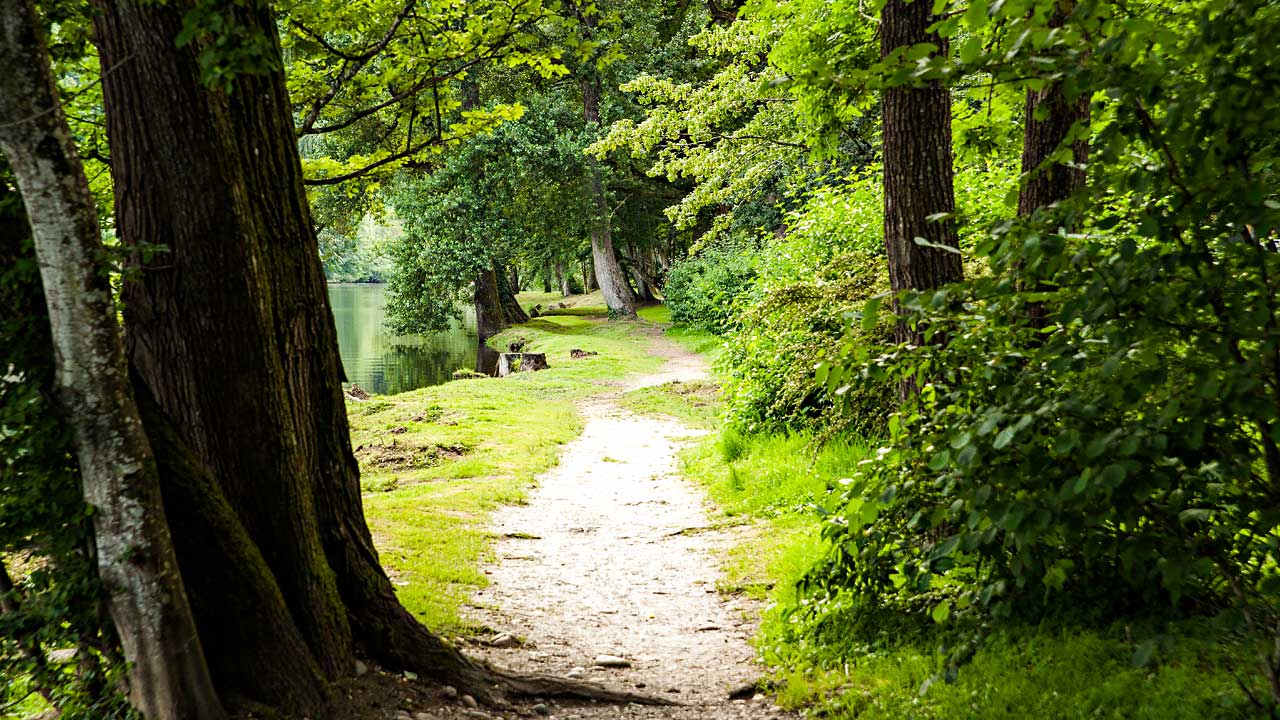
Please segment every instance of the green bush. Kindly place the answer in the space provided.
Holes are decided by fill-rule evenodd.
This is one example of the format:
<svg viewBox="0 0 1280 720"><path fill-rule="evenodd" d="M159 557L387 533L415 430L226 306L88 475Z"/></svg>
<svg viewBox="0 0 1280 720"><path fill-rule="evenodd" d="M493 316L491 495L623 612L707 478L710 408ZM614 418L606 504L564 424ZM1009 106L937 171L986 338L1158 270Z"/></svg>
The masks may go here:
<svg viewBox="0 0 1280 720"><path fill-rule="evenodd" d="M787 217L788 234L760 250L755 262L757 277L740 302L739 319L727 339L721 365L725 380L729 422L752 432L825 427L829 434L848 429L871 437L881 432L883 419L892 409L892 396L884 386L852 389L849 404L834 403L835 396L814 380L814 365L841 341L847 325L846 315L867 298L887 290L887 276L883 265L879 178L869 173L817 189L810 199Z"/></svg>
<svg viewBox="0 0 1280 720"><path fill-rule="evenodd" d="M704 248L698 255L675 262L668 272L663 290L666 304L675 323L720 334L730 331L736 323L736 307L739 300L750 288L756 274L753 265L754 251L743 245L726 244Z"/></svg>

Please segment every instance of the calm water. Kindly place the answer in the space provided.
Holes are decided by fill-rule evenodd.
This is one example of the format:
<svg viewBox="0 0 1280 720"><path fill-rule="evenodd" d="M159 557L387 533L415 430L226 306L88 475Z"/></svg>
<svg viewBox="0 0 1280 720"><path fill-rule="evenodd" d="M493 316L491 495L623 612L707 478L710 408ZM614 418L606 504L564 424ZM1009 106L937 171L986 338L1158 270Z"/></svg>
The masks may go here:
<svg viewBox="0 0 1280 720"><path fill-rule="evenodd" d="M475 369L478 343L473 313L469 312L449 332L428 336L395 336L385 327L384 286L372 284L335 284L329 286L329 297L335 317L340 353L348 382L353 382L372 393L391 394L442 383L450 379L454 370L461 368Z"/></svg>

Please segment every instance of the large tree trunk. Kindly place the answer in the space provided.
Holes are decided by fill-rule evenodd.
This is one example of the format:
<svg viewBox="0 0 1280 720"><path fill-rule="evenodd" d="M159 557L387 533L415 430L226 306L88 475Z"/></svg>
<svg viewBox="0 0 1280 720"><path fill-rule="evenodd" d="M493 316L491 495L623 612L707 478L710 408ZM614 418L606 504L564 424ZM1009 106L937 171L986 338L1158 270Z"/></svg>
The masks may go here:
<svg viewBox="0 0 1280 720"><path fill-rule="evenodd" d="M265 637L252 647L222 647L223 637L207 636L215 677L222 693L289 708L288 698L255 696L255 687L237 687L233 679L270 677L313 661L331 678L351 668L351 636L334 573L327 563L315 517L313 488L320 467L305 413L320 411L291 392L307 380L302 370L323 352L308 347L301 355L291 345L309 342L317 320L305 306L316 298L279 280L309 269L271 252L273 246L296 244L316 247L307 219L305 199L291 184L292 130L286 149L267 133L273 121L265 117L247 126L237 113L243 105L279 101L269 76L241 76L229 97L203 87L194 48L177 48L185 8L172 4L100 1L95 19L97 41L104 68L103 89L113 160L118 230L123 240L134 249L167 245L167 251L150 257L135 252L136 272L127 274L123 290L129 354L142 382L192 452L208 470L265 559L311 656L284 659ZM321 684L301 696L324 696ZM235 20L251 25L258 20L247 14ZM215 598L199 605L221 611Z"/></svg>
<svg viewBox="0 0 1280 720"><path fill-rule="evenodd" d="M475 309L478 335L482 341L499 333L506 325L503 317L502 306L499 299L497 277L491 267L482 270L478 273L474 282L473 299Z"/></svg>
<svg viewBox="0 0 1280 720"><path fill-rule="evenodd" d="M41 272L55 354L58 401L71 427L86 501L93 508L99 573L109 597L109 609L130 666L130 700L148 719L218 719L226 717L213 686L181 578L162 507L157 466L129 386L123 346L117 328L112 294L100 261L103 253L95 205L60 106L50 64L33 7L28 0L0 0L0 124L0 148L6 153L26 204Z"/></svg>
<svg viewBox="0 0 1280 720"><path fill-rule="evenodd" d="M958 252L916 244L915 238L923 238L934 246L959 247L954 221L929 221L931 215L954 212L950 91L936 82L920 87L896 87L883 91L883 139L885 207L885 240L892 291L896 294L906 290L926 290L962 279L962 261ZM931 13L931 4L923 0L888 0L881 14L881 57L886 57L897 48L923 43L937 44L939 54L946 54L946 40L926 30L937 20ZM922 343L922 332L900 322L895 333L900 342ZM894 308L900 312L895 296Z"/></svg>
<svg viewBox="0 0 1280 720"><path fill-rule="evenodd" d="M612 314L621 317L636 317L636 299L617 257L612 240L612 214L604 188L600 170L595 160L590 160L590 185L595 214L591 227L591 240L596 279L602 291L607 306ZM583 79L580 83L583 95L584 115L590 133L599 124L599 84L593 79Z"/></svg>

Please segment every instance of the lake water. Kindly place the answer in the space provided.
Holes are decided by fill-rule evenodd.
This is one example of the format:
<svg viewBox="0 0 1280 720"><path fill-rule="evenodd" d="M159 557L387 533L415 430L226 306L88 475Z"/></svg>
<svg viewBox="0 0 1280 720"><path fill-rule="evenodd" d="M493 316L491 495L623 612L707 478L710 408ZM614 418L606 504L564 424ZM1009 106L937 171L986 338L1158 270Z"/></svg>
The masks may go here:
<svg viewBox="0 0 1280 720"><path fill-rule="evenodd" d="M473 312L469 308L461 322L456 322L448 332L429 336L398 336L391 333L384 324L385 314L384 286L379 284L330 284L329 295L335 319L340 353L347 380L372 393L393 394L448 381L457 368L475 369L478 343Z"/></svg>

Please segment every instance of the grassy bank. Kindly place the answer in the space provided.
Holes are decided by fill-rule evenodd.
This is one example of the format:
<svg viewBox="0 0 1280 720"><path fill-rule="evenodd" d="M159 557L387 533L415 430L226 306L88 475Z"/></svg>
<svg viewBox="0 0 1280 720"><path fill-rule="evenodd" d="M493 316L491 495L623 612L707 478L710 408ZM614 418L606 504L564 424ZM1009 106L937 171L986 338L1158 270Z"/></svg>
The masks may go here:
<svg viewBox="0 0 1280 720"><path fill-rule="evenodd" d="M767 603L755 646L769 667L781 704L825 717L878 719L919 718L1221 718L1252 716L1250 708L1233 675L1253 676L1255 661L1234 647L1222 645L1206 622L1119 621L1110 627L1022 626L994 634L953 684L929 682L942 671L941 638L934 627L919 628L895 642L872 642L855 628L849 606L810 614L794 588L824 552L819 508L851 467L874 454L874 445L854 440L829 441L821 446L805 434L744 434L718 427L718 398L712 386L691 390L674 384L633 394L628 403L637 410L671 415L718 431L683 455L683 472L707 488L726 523L753 525L744 542L726 555L722 591L747 594ZM1155 643L1154 660L1141 666L1134 662L1138 649L1149 642Z"/></svg>
<svg viewBox="0 0 1280 720"><path fill-rule="evenodd" d="M365 506L382 558L398 587L402 602L429 626L449 634L469 630L458 611L472 591L486 583L480 567L490 539L486 524L490 512L500 504L520 502L535 476L556 463L559 446L577 436L582 427L574 406L577 399L610 389L623 376L657 370L663 361L645 352L655 328L647 323L607 322L597 296L577 297L573 313L541 317L492 339L494 348L524 340L527 351L547 353L550 370L499 378L460 380L393 396L379 396L349 404L353 443L361 464ZM582 359L570 359L571 348L599 353ZM547 304L547 297L521 296L525 305Z"/></svg>

